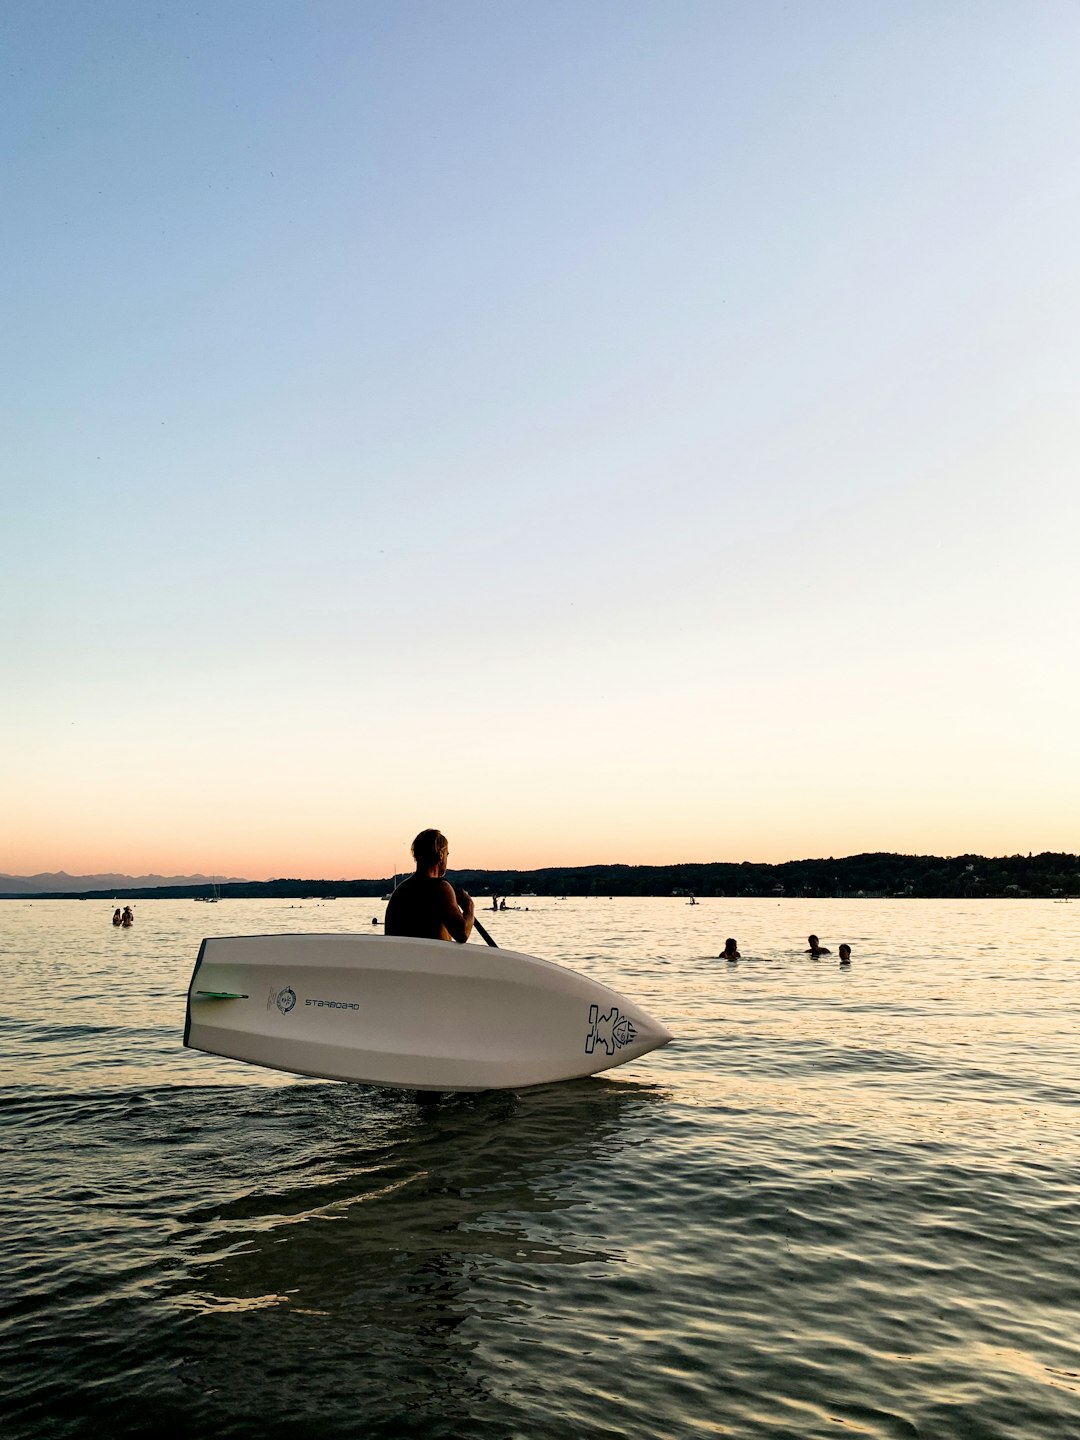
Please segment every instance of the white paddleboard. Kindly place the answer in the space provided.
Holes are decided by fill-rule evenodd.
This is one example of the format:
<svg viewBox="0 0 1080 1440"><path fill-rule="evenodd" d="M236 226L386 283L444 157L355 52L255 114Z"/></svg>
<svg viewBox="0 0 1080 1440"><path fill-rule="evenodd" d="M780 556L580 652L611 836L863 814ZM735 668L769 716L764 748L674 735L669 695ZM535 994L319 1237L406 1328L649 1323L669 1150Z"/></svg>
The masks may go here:
<svg viewBox="0 0 1080 1440"><path fill-rule="evenodd" d="M630 1061L674 1038L665 1027L620 993L560 965L510 950L396 936L317 934L206 938L202 943L188 992L184 1045L209 1053L298 1074L417 1090L466 1091L522 1087L586 1076Z"/></svg>

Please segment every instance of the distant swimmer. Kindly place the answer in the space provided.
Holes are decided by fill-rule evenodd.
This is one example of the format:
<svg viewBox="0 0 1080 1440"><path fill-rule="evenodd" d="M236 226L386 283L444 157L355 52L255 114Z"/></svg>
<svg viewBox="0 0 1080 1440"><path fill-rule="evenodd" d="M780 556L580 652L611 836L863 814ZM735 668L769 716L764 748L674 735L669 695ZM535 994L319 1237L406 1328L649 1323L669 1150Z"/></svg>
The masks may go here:
<svg viewBox="0 0 1080 1440"><path fill-rule="evenodd" d="M851 964L851 948L848 944L844 943L839 946L839 962L840 966L846 966Z"/></svg>
<svg viewBox="0 0 1080 1440"><path fill-rule="evenodd" d="M807 952L816 958L821 955L825 955L833 953L829 948L821 946L816 935L811 934L808 938L808 948Z"/></svg>
<svg viewBox="0 0 1080 1440"><path fill-rule="evenodd" d="M121 920L121 924L126 927L131 926L134 920L133 912L130 906L125 906L122 913Z"/></svg>
<svg viewBox="0 0 1080 1440"><path fill-rule="evenodd" d="M471 933L474 921L474 902L464 889L454 887L445 878L448 854L448 840L438 829L428 829L417 835L412 844L412 852L416 862L416 872L395 889L387 905L384 926L386 935L408 936L466 943Z"/></svg>
<svg viewBox="0 0 1080 1440"><path fill-rule="evenodd" d="M114 912L112 919L112 924L119 927L122 923L122 916L120 908L117 908Z"/></svg>
<svg viewBox="0 0 1080 1440"><path fill-rule="evenodd" d="M724 950L719 957L728 961L734 961L741 958L740 953L737 947L737 942L733 937L726 940Z"/></svg>

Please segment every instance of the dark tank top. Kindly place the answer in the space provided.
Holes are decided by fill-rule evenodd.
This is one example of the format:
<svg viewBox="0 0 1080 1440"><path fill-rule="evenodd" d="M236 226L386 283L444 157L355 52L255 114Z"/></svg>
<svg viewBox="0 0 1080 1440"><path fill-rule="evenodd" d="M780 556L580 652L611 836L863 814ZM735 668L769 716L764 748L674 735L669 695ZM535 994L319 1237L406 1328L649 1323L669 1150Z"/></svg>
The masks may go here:
<svg viewBox="0 0 1080 1440"><path fill-rule="evenodd" d="M384 928L384 934L448 940L452 938L445 927L447 900L444 888L447 882L428 876L411 876L395 889L387 905Z"/></svg>

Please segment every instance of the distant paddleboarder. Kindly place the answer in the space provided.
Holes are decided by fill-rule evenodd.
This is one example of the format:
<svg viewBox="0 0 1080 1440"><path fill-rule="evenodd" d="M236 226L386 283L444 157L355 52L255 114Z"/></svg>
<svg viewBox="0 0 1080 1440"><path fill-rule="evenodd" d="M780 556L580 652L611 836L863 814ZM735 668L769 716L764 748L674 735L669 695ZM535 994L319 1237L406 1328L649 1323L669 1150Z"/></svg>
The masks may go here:
<svg viewBox="0 0 1080 1440"><path fill-rule="evenodd" d="M454 887L445 878L448 854L448 840L438 829L427 829L417 835L412 844L412 853L416 862L416 872L395 889L387 905L384 934L466 943L471 933L474 921L474 902L464 889Z"/></svg>

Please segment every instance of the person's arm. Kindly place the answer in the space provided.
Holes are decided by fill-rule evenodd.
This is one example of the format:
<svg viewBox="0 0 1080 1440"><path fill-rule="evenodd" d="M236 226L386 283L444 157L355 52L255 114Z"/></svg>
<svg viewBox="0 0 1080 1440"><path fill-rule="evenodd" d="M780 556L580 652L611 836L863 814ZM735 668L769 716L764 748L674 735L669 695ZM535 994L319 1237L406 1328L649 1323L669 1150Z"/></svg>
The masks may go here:
<svg viewBox="0 0 1080 1440"><path fill-rule="evenodd" d="M474 902L467 892L462 889L457 890L448 882L444 880L442 886L443 909L442 924L453 940L459 943L465 943L471 935L474 921Z"/></svg>

